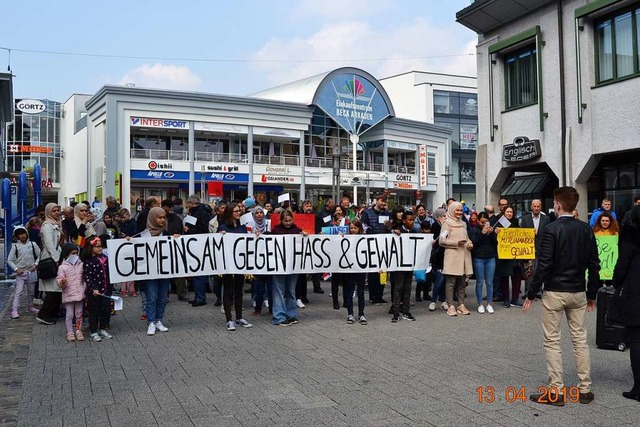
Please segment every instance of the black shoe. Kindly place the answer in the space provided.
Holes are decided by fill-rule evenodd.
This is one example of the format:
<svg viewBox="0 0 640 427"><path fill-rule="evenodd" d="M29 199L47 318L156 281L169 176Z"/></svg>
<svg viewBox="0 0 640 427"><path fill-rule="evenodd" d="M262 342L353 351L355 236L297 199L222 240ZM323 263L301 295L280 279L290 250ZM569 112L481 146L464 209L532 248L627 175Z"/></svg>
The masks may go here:
<svg viewBox="0 0 640 427"><path fill-rule="evenodd" d="M309 304L309 300L306 298L301 298L301 300L303 303L304 304Z"/></svg>
<svg viewBox="0 0 640 427"><path fill-rule="evenodd" d="M291 318L287 320L289 323L293 325L294 324L298 324L299 322L299 320L298 319L294 317L295 318Z"/></svg>
<svg viewBox="0 0 640 427"><path fill-rule="evenodd" d="M378 301L378 303L383 304L387 304L388 302L382 298L381 297Z"/></svg>
<svg viewBox="0 0 640 427"><path fill-rule="evenodd" d="M417 302L422 302L423 300L421 296L420 295L416 295L415 300Z"/></svg>
<svg viewBox="0 0 640 427"><path fill-rule="evenodd" d="M214 306L217 306L218 307L223 305L222 301L219 299L218 298L214 304Z"/></svg>
<svg viewBox="0 0 640 427"><path fill-rule="evenodd" d="M579 393L579 403L584 404L588 404L594 400L594 395L592 392L589 392L585 393Z"/></svg>
<svg viewBox="0 0 640 427"><path fill-rule="evenodd" d="M565 400L563 394L555 395L557 394L549 392L547 393L538 393L530 395L530 400L537 403L555 406L565 406Z"/></svg>
<svg viewBox="0 0 640 427"><path fill-rule="evenodd" d="M388 314L394 314L394 310L392 305L388 311Z"/></svg>
<svg viewBox="0 0 640 427"><path fill-rule="evenodd" d="M46 319L38 317L35 318L42 324L47 325L54 325L56 322L50 319Z"/></svg>
<svg viewBox="0 0 640 427"><path fill-rule="evenodd" d="M319 288L314 288L313 293L322 294L326 293L322 289L318 287Z"/></svg>
<svg viewBox="0 0 640 427"><path fill-rule="evenodd" d="M178 297L179 301L181 301L190 302L187 297L184 297L180 296Z"/></svg>
<svg viewBox="0 0 640 427"><path fill-rule="evenodd" d="M277 324L278 326L287 327L291 325L290 321L288 319L282 322Z"/></svg>
<svg viewBox="0 0 640 427"><path fill-rule="evenodd" d="M516 300L512 301L511 300L510 306L513 307L519 307L519 308L523 307L523 304Z"/></svg>
<svg viewBox="0 0 640 427"><path fill-rule="evenodd" d="M406 313L402 316L404 320L416 321L414 320L416 320L414 316L410 313Z"/></svg>
<svg viewBox="0 0 640 427"><path fill-rule="evenodd" d="M505 300L503 304L503 305L505 308L509 308L511 307L511 303L507 300Z"/></svg>
<svg viewBox="0 0 640 427"><path fill-rule="evenodd" d="M339 303L334 301L333 304L333 309L338 310L340 309L340 307Z"/></svg>
<svg viewBox="0 0 640 427"><path fill-rule="evenodd" d="M632 391L628 391L630 392L623 392L622 395L625 398L638 401L639 403L640 401L640 394L637 394ZM580 395L582 396L582 392Z"/></svg>
<svg viewBox="0 0 640 427"><path fill-rule="evenodd" d="M396 323L400 320L400 316L398 314L394 314L391 320L392 323Z"/></svg>
<svg viewBox="0 0 640 427"><path fill-rule="evenodd" d="M192 304L193 307L197 307L206 305L207 303L204 301L194 301Z"/></svg>

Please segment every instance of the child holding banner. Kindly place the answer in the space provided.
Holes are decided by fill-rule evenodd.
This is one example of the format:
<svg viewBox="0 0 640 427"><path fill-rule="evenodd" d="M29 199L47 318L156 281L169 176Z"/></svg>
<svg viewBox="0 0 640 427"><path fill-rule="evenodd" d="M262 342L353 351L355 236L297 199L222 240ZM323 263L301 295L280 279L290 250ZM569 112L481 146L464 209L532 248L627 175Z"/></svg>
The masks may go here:
<svg viewBox="0 0 640 427"><path fill-rule="evenodd" d="M244 292L244 274L224 274L222 278L223 288L223 306L226 320L227 331L235 331L237 326L248 328L253 327L250 323L242 317L242 300ZM239 204L231 203L227 207L219 225L218 232L222 234L231 233L247 233L247 226L240 223L240 218L244 212ZM232 320L231 307L235 301L235 307L236 321Z"/></svg>
<svg viewBox="0 0 640 427"><path fill-rule="evenodd" d="M342 273L343 292L344 304L348 311L347 322L349 324L355 323L353 307L353 297L354 289L357 289L358 305L358 318L361 325L367 325L367 320L364 314L365 299L364 292L366 273ZM353 235L364 234L362 222L356 218L349 224L349 234Z"/></svg>

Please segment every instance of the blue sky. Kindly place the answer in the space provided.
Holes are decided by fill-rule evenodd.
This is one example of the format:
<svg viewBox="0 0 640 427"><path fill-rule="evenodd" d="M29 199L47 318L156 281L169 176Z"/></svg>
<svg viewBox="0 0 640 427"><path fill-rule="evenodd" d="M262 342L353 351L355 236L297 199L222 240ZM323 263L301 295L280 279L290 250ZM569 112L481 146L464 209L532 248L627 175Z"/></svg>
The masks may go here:
<svg viewBox="0 0 640 427"><path fill-rule="evenodd" d="M112 0L108 2L35 0L30 2L4 2L0 9L0 47L11 48L11 68L14 74L14 97L49 98L63 102L73 93L94 93L104 84L134 83L138 86L197 91L234 95L244 95L342 66L353 66L364 69L379 78L415 69L475 76L475 50L476 34L455 22L455 13L470 4L470 0L269 0L188 0L180 2L161 0ZM110 58L25 52L21 50L136 57L140 58ZM0 69L6 70L9 59L8 51L0 48Z"/></svg>

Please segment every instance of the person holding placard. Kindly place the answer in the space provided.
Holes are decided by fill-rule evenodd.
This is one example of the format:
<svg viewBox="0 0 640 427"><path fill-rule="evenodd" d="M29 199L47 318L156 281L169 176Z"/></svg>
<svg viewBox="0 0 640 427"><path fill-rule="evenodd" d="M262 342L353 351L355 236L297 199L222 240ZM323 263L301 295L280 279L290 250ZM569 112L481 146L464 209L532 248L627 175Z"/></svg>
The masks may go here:
<svg viewBox="0 0 640 427"><path fill-rule="evenodd" d="M523 307L519 300L523 275L521 263L519 260L511 259L498 259L496 266L496 270L495 277L498 277L502 295L504 299L504 308L515 307ZM519 226L513 206L507 206L503 212L503 217L495 224L495 233L498 235L502 228L519 228ZM509 282L511 279L511 292L509 289ZM511 299L508 297L511 295Z"/></svg>
<svg viewBox="0 0 640 427"><path fill-rule="evenodd" d="M439 244L445 249L443 274L445 275L446 285L446 296L448 307L447 314L450 316L457 316L457 314L468 315L471 314L464 304L466 280L466 276L473 274L471 251L473 248L473 244L469 239L467 232L467 224L462 220L463 214L463 208L460 202L451 202L448 207L446 220L443 223L439 238ZM454 291L457 296L458 308L454 306Z"/></svg>
<svg viewBox="0 0 640 427"><path fill-rule="evenodd" d="M599 236L611 236L619 234L619 228L618 223L614 217L608 211L604 211L599 214L595 224L593 227L594 235Z"/></svg>
<svg viewBox="0 0 640 427"><path fill-rule="evenodd" d="M222 278L223 292L223 306L226 319L226 326L228 331L236 331L236 326L241 326L245 328L249 328L253 326L246 320L242 317L243 309L244 274L223 274ZM231 203L227 208L217 231L222 234L231 233L247 234L247 229L246 225L240 223L240 218L242 214L242 210L239 204ZM231 310L232 304L235 304L235 309L236 321L233 320Z"/></svg>

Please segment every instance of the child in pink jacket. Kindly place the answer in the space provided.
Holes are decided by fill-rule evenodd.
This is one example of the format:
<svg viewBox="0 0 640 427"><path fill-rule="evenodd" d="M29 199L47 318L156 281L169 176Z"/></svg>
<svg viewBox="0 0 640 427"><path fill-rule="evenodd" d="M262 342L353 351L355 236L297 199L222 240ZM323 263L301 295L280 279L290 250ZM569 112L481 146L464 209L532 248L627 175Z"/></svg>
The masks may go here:
<svg viewBox="0 0 640 427"><path fill-rule="evenodd" d="M67 341L71 342L76 340L80 341L84 341L84 337L81 329L83 310L83 301L85 297L85 291L86 285L83 278L83 264L78 255L78 247L73 243L65 243L62 248L61 253L61 258L63 261L59 267L56 280L59 287L62 288L62 303L64 304L66 312L66 319ZM74 326L72 321L75 314L76 319L74 332Z"/></svg>

